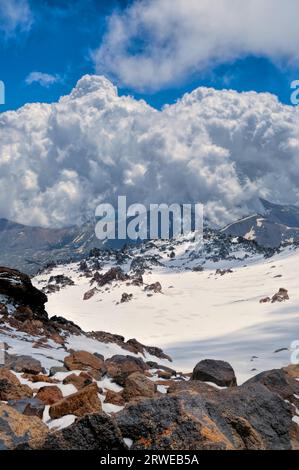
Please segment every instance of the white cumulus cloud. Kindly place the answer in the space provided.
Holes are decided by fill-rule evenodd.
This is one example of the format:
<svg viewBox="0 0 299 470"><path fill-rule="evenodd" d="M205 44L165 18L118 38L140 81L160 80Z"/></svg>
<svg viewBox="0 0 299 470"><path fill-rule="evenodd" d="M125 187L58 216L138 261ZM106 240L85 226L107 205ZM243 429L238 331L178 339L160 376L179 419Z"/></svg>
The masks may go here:
<svg viewBox="0 0 299 470"><path fill-rule="evenodd" d="M198 88L175 103L158 112L145 103L128 96L118 96L116 87L103 76L84 76L70 94L51 104L28 104L18 110L0 113L0 216L25 223L49 226L60 226L79 222L93 215L98 202L111 202L115 204L118 195L127 195L128 203L201 202L205 204L205 214L213 223L222 225L256 209L258 196L282 203L299 203L299 109L283 105L272 95L252 92L218 91L209 88Z"/></svg>
<svg viewBox="0 0 299 470"><path fill-rule="evenodd" d="M31 72L26 78L25 81L27 85L30 85L34 83L38 83L39 85L47 88L54 84L59 82L60 80L61 82L61 78L58 74L54 74L56 75L41 72L33 71L35 72Z"/></svg>
<svg viewBox="0 0 299 470"><path fill-rule="evenodd" d="M299 8L299 0L140 0L135 0L132 5L123 11L115 13L109 18L107 32L100 47L92 53L97 73L106 73L120 84L140 90L155 90L165 86L176 84L193 73L248 55L262 56L279 63L288 62L298 66L299 54L298 50L299 32L298 24Z"/></svg>

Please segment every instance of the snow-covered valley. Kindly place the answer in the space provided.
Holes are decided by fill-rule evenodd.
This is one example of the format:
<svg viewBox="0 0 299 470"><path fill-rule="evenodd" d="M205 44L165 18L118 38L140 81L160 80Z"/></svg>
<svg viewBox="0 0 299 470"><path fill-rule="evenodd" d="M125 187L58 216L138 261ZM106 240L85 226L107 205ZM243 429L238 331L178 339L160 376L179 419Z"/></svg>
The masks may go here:
<svg viewBox="0 0 299 470"><path fill-rule="evenodd" d="M144 288L125 281L116 281L99 289L87 300L83 300L84 295L90 288L90 278L82 273L79 262L56 267L34 278L35 285L39 288L46 286L50 276L64 275L72 279L74 285L64 287L48 296L47 310L50 316L63 316L76 323L86 331L107 331L122 335L127 339L136 338L145 344L159 346L173 358L175 369L190 372L196 362L206 358L223 359L232 364L240 383L261 371L288 365L291 361L292 345L298 339L299 305L298 277L299 251L293 247L286 248L268 259L260 253L248 253L241 247L231 245L232 253L224 259L207 256L201 255L200 260L192 255L185 242L171 247L176 256L170 256L160 242L150 248L132 250L120 263L123 272L129 272L133 257L140 259L140 250L145 258L153 257L159 252L159 262L150 264L143 274L144 285L160 282L163 292L150 294ZM260 299L273 296L282 287L288 290L289 301L260 303ZM110 256L103 264L102 274L119 263ZM129 302L120 302L123 292L133 296ZM220 272L216 273L217 269L231 270L224 274ZM200 270L191 270L200 265ZM206 247L210 253L209 243Z"/></svg>

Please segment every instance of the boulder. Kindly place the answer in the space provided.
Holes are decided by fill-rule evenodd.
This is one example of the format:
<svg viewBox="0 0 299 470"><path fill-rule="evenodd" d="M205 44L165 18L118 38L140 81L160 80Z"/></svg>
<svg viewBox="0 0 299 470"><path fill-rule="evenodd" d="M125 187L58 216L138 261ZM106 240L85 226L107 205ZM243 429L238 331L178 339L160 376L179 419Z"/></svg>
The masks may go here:
<svg viewBox="0 0 299 470"><path fill-rule="evenodd" d="M102 413L87 415L80 419L76 420L73 424L66 428L59 431L47 433L47 436L37 439L32 439L29 443L18 446L18 449L57 450L87 450L108 451L126 450L127 448L120 431L116 423L114 418Z"/></svg>
<svg viewBox="0 0 299 470"><path fill-rule="evenodd" d="M133 295L134 294L129 294L125 292L123 293L122 294L120 302L122 303L129 302L131 299L132 301Z"/></svg>
<svg viewBox="0 0 299 470"><path fill-rule="evenodd" d="M192 380L199 380L205 382L210 382L214 383L219 386L224 387L229 387L237 385L236 377L233 369L230 364L224 361L218 360L207 359L199 362L195 367L192 374Z"/></svg>
<svg viewBox="0 0 299 470"><path fill-rule="evenodd" d="M272 297L271 302L273 303L278 302L282 302L286 300L289 300L288 290L284 288L280 288L278 292Z"/></svg>
<svg viewBox="0 0 299 470"><path fill-rule="evenodd" d="M115 382L122 386L124 386L126 380L129 375L135 372L139 372L143 373L149 368L142 359L127 355L126 356L122 355L115 355L105 361L105 365L107 370L108 375L113 378Z"/></svg>
<svg viewBox="0 0 299 470"><path fill-rule="evenodd" d="M260 383L262 384L273 393L277 393L282 399L287 400L293 403L297 406L299 406L299 398L297 398L299 395L299 381L295 377L288 373L288 369L274 369L269 371L265 371L259 374L248 380L245 384L249 384Z"/></svg>
<svg viewBox="0 0 299 470"><path fill-rule="evenodd" d="M0 400L4 401L21 399L22 398L32 398L33 393L30 387L26 385L22 385L18 378L9 370L4 368L0 368Z"/></svg>
<svg viewBox="0 0 299 470"><path fill-rule="evenodd" d="M65 367L69 370L80 370L89 372L93 377L99 380L105 371L104 360L86 351L76 351L64 358L64 363Z"/></svg>
<svg viewBox="0 0 299 470"><path fill-rule="evenodd" d="M74 285L74 281L70 278L69 277L64 275L65 274L63 274L59 275L51 276L49 279L48 284L57 285L61 287L72 286Z"/></svg>
<svg viewBox="0 0 299 470"><path fill-rule="evenodd" d="M27 416L20 413L12 407L5 404L0 404L0 450L6 450L13 449L18 445L25 444L32 439L43 438L48 434L48 428L37 416Z"/></svg>
<svg viewBox="0 0 299 470"><path fill-rule="evenodd" d="M44 386L39 389L35 397L36 398L38 399L46 405L51 405L63 399L63 395L59 387L55 386Z"/></svg>
<svg viewBox="0 0 299 470"><path fill-rule="evenodd" d="M88 300L94 296L98 290L95 286L94 288L93 288L89 290L84 293L83 300Z"/></svg>
<svg viewBox="0 0 299 470"><path fill-rule="evenodd" d="M117 281L124 281L129 279L128 275L124 273L120 267L113 267L104 274L102 275L98 274L96 277L95 275L91 282L97 282L98 286L101 287L116 280Z"/></svg>
<svg viewBox="0 0 299 470"><path fill-rule="evenodd" d="M83 416L89 413L100 412L102 408L101 402L98 396L98 389L96 384L92 384L79 391L57 402L50 407L49 412L51 419L57 419L70 414L78 416Z"/></svg>
<svg viewBox="0 0 299 470"><path fill-rule="evenodd" d="M125 386L122 395L125 401L130 401L137 398L144 397L153 397L156 392L156 387L153 381L149 379L143 374L139 372L133 372L125 381Z"/></svg>
<svg viewBox="0 0 299 470"><path fill-rule="evenodd" d="M44 320L49 319L44 309L44 305L47 301L47 296L42 292L33 286L29 276L20 272L20 271L4 267L0 267L0 293L9 297L19 304L30 307L35 312L36 316Z"/></svg>
<svg viewBox="0 0 299 470"><path fill-rule="evenodd" d="M48 376L41 374L37 374L39 375L33 374L23 373L22 376L22 378L29 381L33 383L41 382L50 383L54 384L58 382L58 381Z"/></svg>
<svg viewBox="0 0 299 470"><path fill-rule="evenodd" d="M28 416L37 416L42 420L45 407L45 405L42 401L35 397L36 398L28 398L17 400L9 400L7 404L16 410L20 413L25 415Z"/></svg>
<svg viewBox="0 0 299 470"><path fill-rule="evenodd" d="M40 361L30 356L24 355L12 355L6 354L5 363L6 367L16 372L22 373L20 372L36 375L42 373L43 375L46 371L41 365Z"/></svg>
<svg viewBox="0 0 299 470"><path fill-rule="evenodd" d="M162 291L162 287L159 281L156 282L146 286L144 290L147 291L157 293L161 293Z"/></svg>
<svg viewBox="0 0 299 470"><path fill-rule="evenodd" d="M163 395L130 403L121 411L115 415L116 421L123 435L132 440L133 444L131 450L212 450L263 450L267 449L280 450L291 449L290 430L292 423L292 417L291 406L276 394L271 392L261 384L238 387L231 387L224 390L220 390L201 382L197 382L191 387Z"/></svg>
<svg viewBox="0 0 299 470"><path fill-rule="evenodd" d="M119 406L123 406L125 405L125 401L122 395L122 392L116 392L111 390L107 390L107 391L104 403L108 403L113 404Z"/></svg>
<svg viewBox="0 0 299 470"><path fill-rule="evenodd" d="M63 384L71 384L73 385L79 390L89 385L93 382L93 378L89 374L85 372L81 372L79 375L75 374L68 375L63 381Z"/></svg>

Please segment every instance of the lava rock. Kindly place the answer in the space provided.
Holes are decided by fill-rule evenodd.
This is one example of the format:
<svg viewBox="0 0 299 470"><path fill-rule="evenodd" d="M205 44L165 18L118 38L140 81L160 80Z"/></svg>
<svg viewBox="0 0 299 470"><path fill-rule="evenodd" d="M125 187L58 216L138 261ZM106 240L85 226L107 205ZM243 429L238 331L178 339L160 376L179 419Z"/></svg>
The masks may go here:
<svg viewBox="0 0 299 470"><path fill-rule="evenodd" d="M273 303L278 302L282 302L286 300L289 300L288 290L284 288L280 288L278 292L272 297L271 302Z"/></svg>
<svg viewBox="0 0 299 470"><path fill-rule="evenodd" d="M68 375L63 381L63 384L71 384L73 385L79 390L93 383L93 378L89 374L85 372L81 372L79 375L75 374Z"/></svg>
<svg viewBox="0 0 299 470"><path fill-rule="evenodd" d="M11 355L6 353L6 357L5 362L6 367L16 372L21 373L21 372L36 375L41 373L43 374L46 372L42 365L40 361L30 356L26 355Z"/></svg>
<svg viewBox="0 0 299 470"><path fill-rule="evenodd" d="M249 384L260 383L262 384L273 393L277 393L282 399L287 400L293 403L297 406L299 406L299 399L297 398L299 394L299 381L288 373L288 369L273 369L273 370L261 372L261 373L248 380L245 384Z"/></svg>
<svg viewBox="0 0 299 470"><path fill-rule="evenodd" d="M159 281L156 282L146 286L144 290L149 292L160 293L162 292L162 287Z"/></svg>
<svg viewBox="0 0 299 470"><path fill-rule="evenodd" d="M182 450L240 450L244 449L257 450L271 449L276 450L291 449L290 429L292 425L292 416L291 407L276 394L271 392L261 384L238 387L232 387L225 390L218 390L206 384L198 382L199 389L187 389L149 399L133 402L115 416L122 434L133 441L132 450Z"/></svg>
<svg viewBox="0 0 299 470"><path fill-rule="evenodd" d="M102 409L101 401L98 397L98 389L96 384L92 384L73 394L68 396L52 405L49 410L49 414L52 419L57 419L62 417L66 415L72 414L78 416L83 416L89 413L100 412Z"/></svg>
<svg viewBox="0 0 299 470"><path fill-rule="evenodd" d="M48 300L46 295L32 285L30 277L20 271L4 267L0 267L0 294L6 295L18 304L31 308L37 318L44 320L48 320L48 316L44 309L44 305Z"/></svg>
<svg viewBox="0 0 299 470"><path fill-rule="evenodd" d="M129 294L125 292L123 293L122 294L120 302L122 303L129 302L131 299L132 301L133 295L134 294Z"/></svg>
<svg viewBox="0 0 299 470"><path fill-rule="evenodd" d="M206 360L200 361L195 367L192 374L192 380L199 380L205 382L210 382L214 383L219 386L224 387L229 387L237 385L236 377L233 369L230 364L224 361L207 359Z"/></svg>
<svg viewBox="0 0 299 470"><path fill-rule="evenodd" d="M143 374L139 372L135 372L128 376L128 377L125 381L125 386L122 395L125 401L130 401L137 398L144 397L153 397L156 392L156 387L153 381L149 379Z"/></svg>
<svg viewBox="0 0 299 470"><path fill-rule="evenodd" d="M6 450L13 449L18 445L25 444L32 440L45 437L48 433L48 428L37 416L27 416L20 413L10 406L4 404L0 404L0 450Z"/></svg>
<svg viewBox="0 0 299 470"><path fill-rule="evenodd" d="M9 370L5 368L0 368L0 400L6 401L24 398L32 398L33 393L30 387L26 385L22 385L18 378L17 378L15 374Z"/></svg>
<svg viewBox="0 0 299 470"><path fill-rule="evenodd" d="M99 380L105 371L104 360L86 351L76 351L64 358L64 364L66 368L70 371L75 370L88 371L95 379Z"/></svg>
<svg viewBox="0 0 299 470"><path fill-rule="evenodd" d="M47 433L48 435L39 439L32 439L29 443L18 446L19 450L25 449L48 450L96 450L105 451L126 450L127 448L120 431L116 423L114 418L102 413L85 415L83 418L77 420L70 426L59 431Z"/></svg>
<svg viewBox="0 0 299 470"><path fill-rule="evenodd" d="M142 359L127 355L128 356L120 355L115 355L105 361L105 365L107 370L108 375L113 378L115 382L124 387L127 378L131 374L135 372L139 372L143 373L149 368Z"/></svg>
<svg viewBox="0 0 299 470"><path fill-rule="evenodd" d="M52 405L57 402L63 399L63 395L59 387L55 386L44 386L39 389L35 397L36 398L38 399L46 405Z"/></svg>
<svg viewBox="0 0 299 470"><path fill-rule="evenodd" d="M45 407L45 405L42 401L35 397L36 398L28 398L17 400L9 400L7 404L16 410L20 413L25 415L28 416L37 416L42 420Z"/></svg>

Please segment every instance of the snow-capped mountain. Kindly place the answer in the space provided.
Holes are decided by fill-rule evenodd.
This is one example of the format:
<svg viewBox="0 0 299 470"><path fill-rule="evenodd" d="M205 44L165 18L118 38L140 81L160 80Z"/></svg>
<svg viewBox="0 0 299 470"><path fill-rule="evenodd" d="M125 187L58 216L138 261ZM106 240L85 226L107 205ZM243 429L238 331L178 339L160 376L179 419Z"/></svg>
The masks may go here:
<svg viewBox="0 0 299 470"><path fill-rule="evenodd" d="M223 233L234 236L241 236L248 240L254 240L258 245L266 247L275 248L283 244L299 243L299 208L292 205L280 205L271 203L263 199L260 199L261 205L261 212L258 214L251 215L228 225L222 229Z"/></svg>
<svg viewBox="0 0 299 470"><path fill-rule="evenodd" d="M127 243L133 243L129 240L107 240L103 242L95 236L95 221L92 220L81 225L62 228L51 228L33 227L13 222L6 219L0 219L0 265L18 269L31 275L35 274L45 265L57 262L62 263L79 260L87 256L92 248L102 248L119 250ZM230 243L230 235L243 237L250 240L254 240L263 247L279 247L280 242L288 239L297 240L297 229L291 229L268 221L261 225L262 218L258 215L251 218L244 219L228 226L219 233L205 228L205 239L215 238L215 244L222 252L222 256L227 250L226 242ZM225 236L223 239L221 234L228 234L227 241ZM210 245L206 245L206 250L211 250ZM286 233L286 237L282 237L282 233ZM170 234L172 229L170 221ZM253 234L259 233L258 237Z"/></svg>

